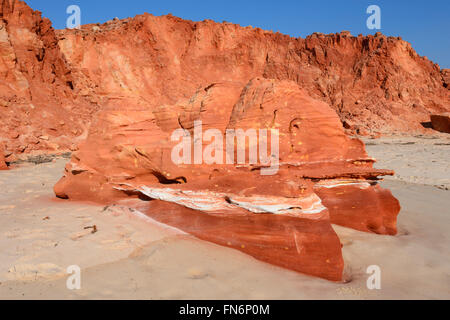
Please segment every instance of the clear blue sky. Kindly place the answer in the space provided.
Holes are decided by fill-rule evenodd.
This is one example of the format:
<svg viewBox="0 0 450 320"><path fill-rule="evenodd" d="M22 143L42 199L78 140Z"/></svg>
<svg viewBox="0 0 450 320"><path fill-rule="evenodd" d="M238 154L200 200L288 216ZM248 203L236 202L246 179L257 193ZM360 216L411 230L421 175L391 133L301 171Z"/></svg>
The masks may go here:
<svg viewBox="0 0 450 320"><path fill-rule="evenodd" d="M53 22L54 28L63 29L67 20L66 8L72 4L79 5L82 11L82 24L105 22L115 17L125 18L146 12L156 15L164 15L170 13L181 18L197 21L211 19L219 22L226 21L246 26L250 25L268 30L278 31L296 37L304 37L314 32L333 33L348 29L353 35L364 34L372 34L378 30L367 30L366 21L369 16L366 12L367 7L372 4L380 6L382 13L382 33L392 36L400 36L411 43L418 53L437 63L443 68L450 68L450 0L384 0L331 0L327 1L311 0L190 0L24 0L34 9L40 11Z"/></svg>

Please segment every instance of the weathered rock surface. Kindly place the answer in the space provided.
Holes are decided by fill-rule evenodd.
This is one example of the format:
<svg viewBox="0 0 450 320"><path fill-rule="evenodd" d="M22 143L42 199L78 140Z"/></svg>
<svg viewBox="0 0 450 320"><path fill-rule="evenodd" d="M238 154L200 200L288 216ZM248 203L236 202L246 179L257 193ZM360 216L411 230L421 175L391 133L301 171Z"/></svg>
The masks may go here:
<svg viewBox="0 0 450 320"><path fill-rule="evenodd" d="M73 85L73 78L64 58L58 46L58 40L49 20L41 17L40 13L29 8L24 2L15 0L1 0L0 6L0 137L5 138L5 149L14 155L42 151L59 151L73 149L84 132L91 115L95 109L95 105L85 102Z"/></svg>
<svg viewBox="0 0 450 320"><path fill-rule="evenodd" d="M132 196L155 200L138 208L155 219L219 244L226 244L233 239L229 245L252 255L259 259L301 272L333 280L341 279L343 266L340 248L331 227L332 222L366 231L388 234L396 234L396 217L400 209L398 202L391 194L376 185L376 177L393 173L389 171L373 169L373 159L368 158L361 141L347 137L336 113L325 103L312 98L294 82L256 78L245 84L233 82L215 83L200 89L189 99L184 99L173 105L163 105L150 110L144 105L134 105L125 99L110 100L108 106L97 114L86 140L67 165L65 175L55 187L55 194L62 198L111 202ZM249 141L233 150L233 164L223 164L229 152L224 144L214 151L223 150L215 163L195 163L195 139L190 139L191 163L174 164L172 152L179 142L171 139L174 130L183 130L187 136L196 137L199 120L203 131L217 129L216 133L226 141L227 130L277 129L279 138L278 169L271 175L263 175L269 164L259 160L251 164L249 154L253 146ZM199 146L204 159L208 149L218 141L202 139ZM238 150L246 150L245 162L236 164ZM269 143L267 156L273 152L273 142L268 136L262 138ZM297 254L282 255L283 251L298 250ZM340 212L353 201L356 207ZM276 226L270 231L269 225L280 222L283 226ZM328 210L322 203L335 203ZM298 249L299 243L310 249ZM157 208L167 208L170 214L162 211Z"/></svg>
<svg viewBox="0 0 450 320"><path fill-rule="evenodd" d="M263 261L285 268L334 281L342 280L344 264L341 252L341 244L330 223L327 215L313 219L285 215L263 214L256 214L246 211L229 213L223 212L216 214L206 213L163 201L152 201L147 204L137 208L152 218L160 222L180 229L201 239L241 251Z"/></svg>
<svg viewBox="0 0 450 320"><path fill-rule="evenodd" d="M398 200L394 197L390 191L382 188L374 182L370 181L347 180L339 179L341 180L321 181L314 186L314 190L323 201L323 205L329 209L332 223L367 232L371 232L380 234L397 235L397 215L400 211L400 205Z"/></svg>
<svg viewBox="0 0 450 320"><path fill-rule="evenodd" d="M342 121L351 120L357 126L354 133L386 132L422 132L426 130L420 124L429 120L429 114L450 111L450 96L439 66L425 58L418 56L408 43L400 39L381 35L353 37L347 33L325 35L313 34L305 39L295 38L250 27L245 28L229 23L216 23L208 20L201 22L186 21L172 16L157 17L148 14L129 19L106 23L94 32L91 25L84 26L81 30L58 30L59 46L70 64L76 86L85 88L84 93L90 97L113 95L148 101L149 106L174 103L180 99L190 97L197 88L221 81L237 81L245 83L255 77L261 77L295 81L313 97L326 102L334 108Z"/></svg>
<svg viewBox="0 0 450 320"><path fill-rule="evenodd" d="M441 71L443 79L444 87L450 90L450 69L442 69Z"/></svg>
<svg viewBox="0 0 450 320"><path fill-rule="evenodd" d="M442 114L436 115L431 115L431 121L433 129L437 130L438 131L446 133L450 133L450 113L446 113Z"/></svg>

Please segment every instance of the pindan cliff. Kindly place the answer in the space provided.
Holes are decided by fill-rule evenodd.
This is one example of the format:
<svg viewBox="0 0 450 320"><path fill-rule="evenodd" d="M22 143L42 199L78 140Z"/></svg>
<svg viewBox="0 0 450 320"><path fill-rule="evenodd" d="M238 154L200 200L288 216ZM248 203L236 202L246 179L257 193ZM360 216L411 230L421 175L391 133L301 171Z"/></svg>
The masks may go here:
<svg viewBox="0 0 450 320"><path fill-rule="evenodd" d="M86 25L80 30L54 30L48 20L19 0L0 0L0 113L2 124L0 132L9 161L24 153L39 151L50 152L75 150L78 142L84 138L94 112L101 109L110 97L125 97L137 103L145 103L150 108L163 104L176 103L179 99L189 97L199 88L215 82L224 81L246 82L255 77L295 81L313 97L326 102L334 108L350 133L398 133L424 132L421 122L429 122L429 114L441 114L450 111L449 103L448 70L440 70L439 66L420 56L402 39L380 35L352 37L348 32L326 35L316 33L304 39L291 37L254 28L210 21L192 22L169 16L157 17L147 14L123 20L113 20L102 25Z"/></svg>
<svg viewBox="0 0 450 320"><path fill-rule="evenodd" d="M430 114L448 111L450 98L445 78L438 65L418 55L406 41L380 34L354 37L347 32L329 35L313 34L304 40L249 27L244 28L230 23L216 23L212 21L195 22L187 21L171 16L157 17L147 14L132 19L111 21L103 25L86 25L80 30L58 30L59 44L75 75L75 85L85 89L84 94L93 97L114 95L130 97L147 102L150 106L165 103L175 103L178 99L191 96L197 88L219 81L237 81L246 82L255 77L295 81L313 97L328 103L337 111L342 121L348 120L350 129L363 133L377 131L388 133L424 131L421 122L428 122Z"/></svg>
<svg viewBox="0 0 450 320"><path fill-rule="evenodd" d="M74 90L71 72L58 46L58 40L49 20L41 18L40 13L32 10L24 2L12 0L1 0L0 11L0 141L5 143L6 155L10 160L14 160L15 156L40 150L55 152L62 150L75 149L78 140L86 130L92 113L96 106L82 100Z"/></svg>

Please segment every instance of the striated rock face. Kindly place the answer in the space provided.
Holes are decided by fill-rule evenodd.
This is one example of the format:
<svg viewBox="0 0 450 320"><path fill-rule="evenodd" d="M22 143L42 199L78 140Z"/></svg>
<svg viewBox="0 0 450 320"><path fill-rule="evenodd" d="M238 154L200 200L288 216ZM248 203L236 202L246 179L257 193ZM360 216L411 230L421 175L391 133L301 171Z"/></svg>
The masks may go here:
<svg viewBox="0 0 450 320"><path fill-rule="evenodd" d="M95 109L94 105L85 102L78 96L78 92L73 86L73 78L59 47L57 38L49 20L41 18L40 13L32 10L23 1L9 0L0 0L0 136L6 139L4 148L15 155L41 150L46 151L58 151L76 148L77 138L81 136L85 130L91 114Z"/></svg>
<svg viewBox="0 0 450 320"><path fill-rule="evenodd" d="M443 113L445 114L435 115L431 115L431 121L433 129L446 133L450 133L450 113Z"/></svg>
<svg viewBox="0 0 450 320"><path fill-rule="evenodd" d="M339 241L330 224L335 223L365 231L387 234L396 234L396 217L400 209L398 202L390 193L377 186L376 177L393 173L389 171L373 169L373 159L368 158L361 141L349 138L344 132L337 114L325 103L312 98L294 82L256 78L247 83L231 82L214 83L198 90L191 98L181 100L174 104L149 108L144 104L135 104L125 98L113 99L95 117L88 136L67 166L65 175L55 187L56 196L67 199L111 202L131 197L154 201L140 203L136 208L154 219L171 225L206 240L238 249L264 261L309 274L332 280L341 280L343 263ZM254 161L250 159L254 145L250 139L229 149L226 142L231 129L235 132L240 129L247 133L254 129L258 138L258 151L263 150L269 161L261 156ZM189 148L174 153L182 137L173 140L175 132L181 132L188 140ZM174 162L174 154L184 156L187 150L189 155L182 164ZM267 142L267 148L262 150L261 141ZM206 138L211 132L214 139ZM246 155L239 160L239 154Z"/></svg>
<svg viewBox="0 0 450 320"><path fill-rule="evenodd" d="M0 143L0 170L7 170L8 168L5 162L4 151L2 143Z"/></svg>
<svg viewBox="0 0 450 320"><path fill-rule="evenodd" d="M438 66L425 58L418 56L408 43L400 39L381 35L352 37L348 32L328 35L314 34L305 39L295 38L250 27L245 28L229 23L217 23L210 21L197 22L187 21L171 16L157 17L147 14L130 19L110 22L102 25L86 25L80 30L58 30L59 46L70 65L76 86L84 88L83 93L92 98L106 96L125 97L138 101L144 100L151 106L173 104L182 98L188 98L199 88L216 82L229 81L248 82L251 78L260 77L294 81L307 91L311 96L332 106L343 122L348 120L355 123L350 132L368 133L376 131L387 133L425 131L420 122L429 121L429 115L450 111L450 94L445 87L447 79Z"/></svg>
<svg viewBox="0 0 450 320"><path fill-rule="evenodd" d="M166 202L154 200L137 208L149 216L158 221L178 228L201 239L244 252L262 261L299 272L334 281L342 280L344 264L341 252L341 244L329 221L327 215L313 218L306 218L277 214L256 214L246 211L239 212L235 208L234 212L223 212L216 214L202 212Z"/></svg>
<svg viewBox="0 0 450 320"><path fill-rule="evenodd" d="M390 191L382 188L375 182L368 180L364 181L339 179L332 181L325 181L317 183L314 187L315 192L323 201L323 205L329 209L332 223L367 232L371 232L380 234L397 235L397 215L400 211L400 205L398 200L394 197Z"/></svg>

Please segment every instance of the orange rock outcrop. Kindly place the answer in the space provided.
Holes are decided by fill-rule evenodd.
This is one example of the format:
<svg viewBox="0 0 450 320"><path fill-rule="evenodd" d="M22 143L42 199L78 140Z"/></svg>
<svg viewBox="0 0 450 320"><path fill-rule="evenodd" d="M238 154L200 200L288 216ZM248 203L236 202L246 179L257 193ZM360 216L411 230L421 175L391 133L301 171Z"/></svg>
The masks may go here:
<svg viewBox="0 0 450 320"><path fill-rule="evenodd" d="M256 77L294 81L307 91L312 97L327 103L336 111L342 121L350 120L355 124L353 132L366 133L376 132L391 133L426 132L421 123L429 121L430 114L437 114L450 111L450 94L446 84L445 72L441 72L438 65L417 54L409 43L399 38L389 37L380 34L354 37L347 32L327 35L313 34L305 39L295 38L250 27L243 27L229 23L216 23L212 21L194 22L171 16L156 17L148 14L129 19L109 22L102 25L86 25L80 30L58 30L59 45L72 70L75 86L83 89L83 94L89 97L121 96L137 100L144 100L151 106L176 103L179 99L190 97L200 87L223 81L237 81L245 83Z"/></svg>
<svg viewBox="0 0 450 320"><path fill-rule="evenodd" d="M66 168L65 175L55 187L56 196L68 199L113 202L132 196L154 200L148 203L143 201L137 208L151 217L207 240L243 251L265 261L298 271L332 280L341 280L343 267L340 244L330 224L335 223L361 230L383 234L396 234L396 218L400 208L398 201L387 191L377 186L377 177L393 173L389 171L373 169L373 160L367 156L362 142L347 136L336 113L325 103L312 98L294 82L255 78L246 84L231 82L215 83L200 89L189 99L181 100L173 105L163 105L150 110L144 105L134 105L124 99L112 99L107 107L98 113L87 138ZM223 157L217 157L217 163L208 164L191 162L180 164L174 163L173 151L179 140L172 141L174 130L185 130L187 136L194 137L200 120L203 132L215 128L225 142L228 130L277 129L279 138L279 167L269 175L263 175L268 163L249 163L251 142L241 145L247 155L242 164L219 162L230 152L221 144ZM205 154L213 139L201 143L201 153ZM193 155L195 151L195 142L192 138L189 145ZM231 152L237 156L239 147ZM271 142L268 151L273 152Z"/></svg>
<svg viewBox="0 0 450 320"><path fill-rule="evenodd" d="M23 1L9 0L1 0L0 6L0 140L4 141L6 150L13 156L19 156L23 153L30 153L38 151L51 152L67 151L76 148L77 143L86 131L92 114L96 108L93 104L86 102L73 87L73 77L58 44L58 39L49 19L42 18L40 13L32 10Z"/></svg>
<svg viewBox="0 0 450 320"><path fill-rule="evenodd" d="M450 133L450 112L446 113L433 115L430 116L432 127L436 130L445 133Z"/></svg>

